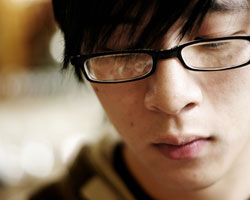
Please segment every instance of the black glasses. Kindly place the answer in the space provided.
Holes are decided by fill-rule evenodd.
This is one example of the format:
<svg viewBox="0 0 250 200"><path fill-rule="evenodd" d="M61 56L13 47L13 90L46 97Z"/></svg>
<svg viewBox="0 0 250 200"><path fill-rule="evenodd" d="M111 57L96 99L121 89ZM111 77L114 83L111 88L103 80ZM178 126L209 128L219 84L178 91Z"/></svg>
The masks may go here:
<svg viewBox="0 0 250 200"><path fill-rule="evenodd" d="M227 37L211 39L199 40L180 45L168 50L152 50L148 49L136 50L129 50L83 55L74 56L70 58L71 64L80 70L81 74L86 77L86 79L92 82L103 83L119 83L138 80L149 76L154 73L157 65L157 61L161 59L165 59L177 57L186 69L196 71L215 71L226 70L245 66L250 64L250 36L236 36L232 37Z"/></svg>

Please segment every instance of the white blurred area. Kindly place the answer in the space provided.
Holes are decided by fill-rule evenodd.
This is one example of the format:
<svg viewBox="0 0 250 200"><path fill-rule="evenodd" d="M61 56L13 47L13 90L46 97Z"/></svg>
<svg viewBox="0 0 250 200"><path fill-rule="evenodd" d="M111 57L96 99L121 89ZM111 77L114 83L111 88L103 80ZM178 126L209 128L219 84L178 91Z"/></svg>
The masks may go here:
<svg viewBox="0 0 250 200"><path fill-rule="evenodd" d="M61 66L63 47L63 38L53 21L52 9L49 0L0 0L0 29L3 30L0 35L0 156L0 200L25 200L30 192L43 183L60 175L64 170L82 144L93 140L99 136L104 116L101 107L89 85L79 82L74 75L72 67L68 70L63 72L61 70ZM42 23L37 25L39 18ZM17 34L15 30L19 31Z"/></svg>
<svg viewBox="0 0 250 200"><path fill-rule="evenodd" d="M39 91L33 91L35 77L42 74L37 74L30 75L30 79L25 77L24 82L30 81L30 94L27 90L26 85L20 87L18 92L14 93L5 100L0 101L0 179L3 185L2 189L5 193L9 191L11 196L13 195L13 200L20 200L20 195L15 198L14 190L27 186L27 189L37 183L43 180L45 181L59 175L70 160L74 154L83 143L91 141L98 137L103 117L102 110L94 94L85 86L80 84L74 79L63 80L63 85L60 79L60 72L55 72L48 75L42 75L45 82L50 81L55 82L52 91L48 88L48 94L45 94L45 88L41 88L42 95L39 97ZM25 97L21 94L25 91ZM60 92L56 92L57 87ZM22 81L23 76L19 81Z"/></svg>

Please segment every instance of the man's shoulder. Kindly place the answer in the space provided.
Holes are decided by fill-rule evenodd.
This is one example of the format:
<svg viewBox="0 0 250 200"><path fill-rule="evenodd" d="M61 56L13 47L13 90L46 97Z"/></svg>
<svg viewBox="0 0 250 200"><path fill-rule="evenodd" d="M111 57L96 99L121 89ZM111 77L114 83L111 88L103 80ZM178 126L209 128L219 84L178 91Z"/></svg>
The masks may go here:
<svg viewBox="0 0 250 200"><path fill-rule="evenodd" d="M88 145L84 145L86 146L82 147L73 163L70 166L62 177L52 183L48 184L45 186L40 188L34 193L30 199L31 200L61 200L68 199L72 200L85 199L82 197L84 196L79 193L81 187L85 185L92 177L96 175L93 165L89 160L90 148Z"/></svg>
<svg viewBox="0 0 250 200"><path fill-rule="evenodd" d="M98 143L90 145L84 145L79 152L76 158L69 168L67 172L64 177L57 181L38 190L29 200L40 200L44 199L49 200L65 200L100 199L127 199L130 195L119 176L118 176L113 167L113 152L116 145L119 141L114 142L114 141L107 139L102 139Z"/></svg>

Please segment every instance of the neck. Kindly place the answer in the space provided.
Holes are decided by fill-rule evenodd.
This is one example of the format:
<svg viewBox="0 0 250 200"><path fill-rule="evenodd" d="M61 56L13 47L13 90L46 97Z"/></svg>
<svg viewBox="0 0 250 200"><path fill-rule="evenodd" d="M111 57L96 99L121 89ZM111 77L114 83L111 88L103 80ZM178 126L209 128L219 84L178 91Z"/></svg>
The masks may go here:
<svg viewBox="0 0 250 200"><path fill-rule="evenodd" d="M249 153L247 153L235 162L235 165L219 180L213 184L206 187L192 190L189 191L185 190L171 189L163 183L160 183L151 171L146 167L144 165L129 149L125 147L123 154L128 168L131 173L142 187L153 199L162 200L170 199L181 200L211 200L218 199L218 195L220 199L235 200L245 200L250 199L250 164Z"/></svg>

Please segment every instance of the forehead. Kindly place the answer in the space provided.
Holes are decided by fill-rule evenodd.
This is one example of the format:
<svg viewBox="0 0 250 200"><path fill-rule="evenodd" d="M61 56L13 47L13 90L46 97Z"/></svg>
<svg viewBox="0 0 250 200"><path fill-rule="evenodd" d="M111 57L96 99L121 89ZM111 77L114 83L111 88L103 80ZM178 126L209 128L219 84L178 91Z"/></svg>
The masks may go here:
<svg viewBox="0 0 250 200"><path fill-rule="evenodd" d="M232 11L236 11L249 10L250 6L250 0L215 0L210 10L211 12L215 12L222 11L220 12Z"/></svg>

